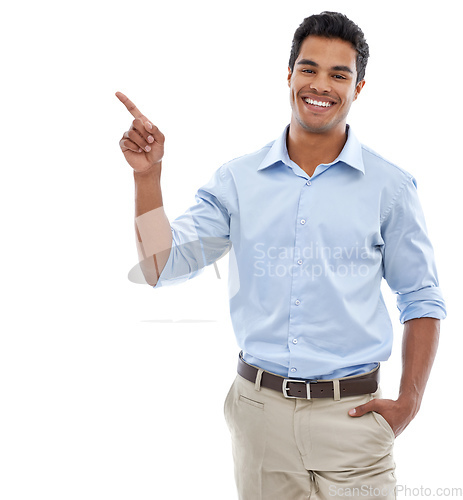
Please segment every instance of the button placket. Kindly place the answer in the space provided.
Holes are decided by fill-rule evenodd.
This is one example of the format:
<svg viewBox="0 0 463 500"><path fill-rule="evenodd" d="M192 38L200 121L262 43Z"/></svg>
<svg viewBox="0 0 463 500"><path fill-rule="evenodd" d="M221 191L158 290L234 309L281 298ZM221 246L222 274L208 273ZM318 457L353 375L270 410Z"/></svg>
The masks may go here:
<svg viewBox="0 0 463 500"><path fill-rule="evenodd" d="M289 359L290 373L297 373L297 365L293 366L292 354L291 350L299 350L298 342L299 332L293 324L300 324L298 317L302 311L298 308L302 306L303 278L300 270L292 274L291 294L292 298L292 306L293 310L290 314L290 323L288 345L290 346L289 353L290 361ZM305 235L308 228L305 227L307 223L307 200L310 195L310 191L304 188L311 186L311 181L306 179L301 188L298 210L296 215L297 219L294 248L294 261L297 266L302 266L303 262L302 256L298 250L302 249L306 239Z"/></svg>

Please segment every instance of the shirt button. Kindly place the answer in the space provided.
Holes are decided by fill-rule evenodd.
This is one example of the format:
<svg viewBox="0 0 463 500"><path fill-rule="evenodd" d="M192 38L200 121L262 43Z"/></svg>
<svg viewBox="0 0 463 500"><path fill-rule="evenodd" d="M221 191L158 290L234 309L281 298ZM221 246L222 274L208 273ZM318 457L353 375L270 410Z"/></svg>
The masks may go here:
<svg viewBox="0 0 463 500"><path fill-rule="evenodd" d="M302 265L303 260L302 262L302 260L299 260L297 261L298 265Z"/></svg>
<svg viewBox="0 0 463 500"><path fill-rule="evenodd" d="M300 223L303 225L307 222L306 221L305 219L301 219Z"/></svg>
<svg viewBox="0 0 463 500"><path fill-rule="evenodd" d="M293 344L297 344L298 342L298 340L297 339L293 339L292 342Z"/></svg>
<svg viewBox="0 0 463 500"><path fill-rule="evenodd" d="M292 368L289 370L293 373L297 372L297 369L293 367L294 368Z"/></svg>
<svg viewBox="0 0 463 500"><path fill-rule="evenodd" d="M306 183L309 187L311 185L311 181L307 181Z"/></svg>
<svg viewBox="0 0 463 500"><path fill-rule="evenodd" d="M298 305L296 306L300 305L301 301L300 303L300 300L297 299L295 302L295 305Z"/></svg>

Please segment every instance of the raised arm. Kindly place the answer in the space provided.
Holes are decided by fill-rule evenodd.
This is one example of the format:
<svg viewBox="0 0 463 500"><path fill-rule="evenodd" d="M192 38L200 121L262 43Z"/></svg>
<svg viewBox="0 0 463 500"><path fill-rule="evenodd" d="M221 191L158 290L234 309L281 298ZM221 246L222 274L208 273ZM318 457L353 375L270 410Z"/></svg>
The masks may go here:
<svg viewBox="0 0 463 500"><path fill-rule="evenodd" d="M171 228L163 208L162 194L160 182L165 137L156 126L152 124L124 94L117 92L116 96L123 103L134 118L130 129L124 133L119 143L125 158L133 170L135 186L135 222L136 244L140 266L147 283L154 287L168 259L172 244Z"/></svg>

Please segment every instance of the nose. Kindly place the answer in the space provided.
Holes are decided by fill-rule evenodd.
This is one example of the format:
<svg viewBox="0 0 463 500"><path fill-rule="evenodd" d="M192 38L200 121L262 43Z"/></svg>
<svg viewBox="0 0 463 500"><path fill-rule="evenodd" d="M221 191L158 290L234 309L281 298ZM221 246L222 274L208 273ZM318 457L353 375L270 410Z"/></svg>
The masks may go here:
<svg viewBox="0 0 463 500"><path fill-rule="evenodd" d="M310 83L310 87L318 93L331 92L331 83L328 75L324 75L320 73L317 73L312 79Z"/></svg>

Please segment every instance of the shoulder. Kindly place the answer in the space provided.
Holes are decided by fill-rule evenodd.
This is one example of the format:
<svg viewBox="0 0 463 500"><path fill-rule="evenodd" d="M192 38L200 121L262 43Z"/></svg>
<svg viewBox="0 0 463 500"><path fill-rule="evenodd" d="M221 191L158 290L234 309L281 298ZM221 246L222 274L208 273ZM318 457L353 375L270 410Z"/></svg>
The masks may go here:
<svg viewBox="0 0 463 500"><path fill-rule="evenodd" d="M237 198L237 194L239 190L239 186L243 186L243 179L246 185L253 185L253 176L257 173L258 167L266 156L273 145L274 140L260 149L254 152L237 157L223 164L213 172L212 176L207 183L200 188L199 192L213 192L227 205L229 200Z"/></svg>
<svg viewBox="0 0 463 500"><path fill-rule="evenodd" d="M228 196L233 196L233 193L238 190L236 186L240 184L239 180L247 179L249 182L253 182L249 174L256 173L258 167L266 156L271 147L275 141L272 141L260 149L254 152L237 157L223 164L213 172L212 176L206 184L200 188L200 191L214 191L220 194L224 199Z"/></svg>
<svg viewBox="0 0 463 500"><path fill-rule="evenodd" d="M410 172L385 158L372 149L362 144L362 153L365 171L366 187L378 196L380 211L380 221L382 222L396 209L402 209L406 210L416 202L417 192L417 184L415 178Z"/></svg>
<svg viewBox="0 0 463 500"><path fill-rule="evenodd" d="M374 150L362 144L362 154L365 168L365 172L367 175L372 176L385 183L389 183L397 185L409 184L410 182L416 185L416 181L414 177L410 172L385 158Z"/></svg>
<svg viewBox="0 0 463 500"><path fill-rule="evenodd" d="M267 155L272 147L275 141L272 141L267 144L258 150L235 158L230 160L221 166L220 169L222 171L222 175L232 174L245 170L256 170Z"/></svg>

